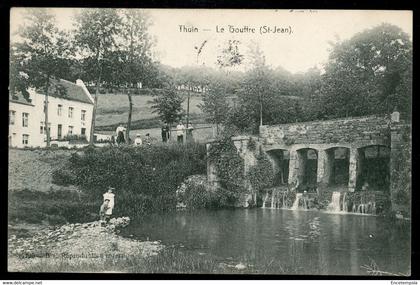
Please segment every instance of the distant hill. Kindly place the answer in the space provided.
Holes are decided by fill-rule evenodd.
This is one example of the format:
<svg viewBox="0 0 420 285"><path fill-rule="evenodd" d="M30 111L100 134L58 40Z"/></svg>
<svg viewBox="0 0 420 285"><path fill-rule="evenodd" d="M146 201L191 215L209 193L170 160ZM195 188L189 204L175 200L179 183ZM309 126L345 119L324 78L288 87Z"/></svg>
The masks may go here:
<svg viewBox="0 0 420 285"><path fill-rule="evenodd" d="M109 130L113 129L120 123L126 123L127 121L129 109L129 103L127 95L119 93L121 94L100 94L98 98L98 107L96 115L96 130ZM132 125L132 129L139 129L157 127L161 124L156 114L152 112L151 104L147 102L152 100L154 96L148 95L132 95L133 102ZM198 106L202 101L201 96L191 96L190 101L190 117L193 123L204 123L203 113ZM186 94L183 94L184 99L183 107L186 112L187 106Z"/></svg>

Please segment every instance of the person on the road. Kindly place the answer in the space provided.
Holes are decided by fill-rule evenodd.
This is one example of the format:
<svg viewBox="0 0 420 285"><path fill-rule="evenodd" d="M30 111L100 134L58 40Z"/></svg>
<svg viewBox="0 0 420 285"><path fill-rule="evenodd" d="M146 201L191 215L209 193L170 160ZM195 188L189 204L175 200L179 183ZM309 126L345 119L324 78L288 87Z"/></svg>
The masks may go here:
<svg viewBox="0 0 420 285"><path fill-rule="evenodd" d="M118 145L125 143L125 136L126 128L121 124L117 127L116 132L116 141Z"/></svg>
<svg viewBox="0 0 420 285"><path fill-rule="evenodd" d="M182 121L180 121L176 128L177 140L178 143L183 143L184 134L185 130L185 126L183 125Z"/></svg>
<svg viewBox="0 0 420 285"><path fill-rule="evenodd" d="M194 128L191 123L190 123L187 128L186 133L186 137L188 142L193 141L193 132Z"/></svg>
<svg viewBox="0 0 420 285"><path fill-rule="evenodd" d="M135 146L139 146L142 145L142 140L140 134L137 134L135 140L134 139L134 144Z"/></svg>
<svg viewBox="0 0 420 285"><path fill-rule="evenodd" d="M162 126L161 130L162 142L166 143L169 139L169 128L168 124L166 124Z"/></svg>
<svg viewBox="0 0 420 285"><path fill-rule="evenodd" d="M149 146L151 145L151 141L152 141L149 133L147 133L146 136L145 140L145 144Z"/></svg>

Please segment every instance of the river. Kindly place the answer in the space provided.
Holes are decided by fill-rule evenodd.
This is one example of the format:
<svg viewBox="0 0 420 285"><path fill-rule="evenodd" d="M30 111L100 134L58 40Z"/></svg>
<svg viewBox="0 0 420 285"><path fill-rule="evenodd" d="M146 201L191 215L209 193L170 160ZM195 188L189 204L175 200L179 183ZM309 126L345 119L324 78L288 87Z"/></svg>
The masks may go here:
<svg viewBox="0 0 420 285"><path fill-rule="evenodd" d="M302 274L343 275L369 275L365 266L387 272L398 274L410 274L410 232L408 226L390 222L384 218L364 215L345 214L333 214L317 211L297 211L277 209L258 209L217 210L183 211L174 213L149 215L134 222L121 234L143 240L161 240L163 244L177 246L182 250L215 257L222 262L235 263L245 261L255 264L265 264L272 260L278 261L286 268L293 268Z"/></svg>

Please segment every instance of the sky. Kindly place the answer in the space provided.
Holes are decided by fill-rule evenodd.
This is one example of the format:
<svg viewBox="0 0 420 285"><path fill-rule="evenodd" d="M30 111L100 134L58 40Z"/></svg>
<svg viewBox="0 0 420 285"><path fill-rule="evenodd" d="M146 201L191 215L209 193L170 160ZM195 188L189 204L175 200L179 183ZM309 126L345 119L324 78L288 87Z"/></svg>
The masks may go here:
<svg viewBox="0 0 420 285"><path fill-rule="evenodd" d="M331 42L348 39L357 33L384 23L389 23L398 26L412 38L412 29L413 23L411 11L349 10L241 10L180 9L146 9L150 15L152 22L149 31L155 42L154 49L155 58L163 64L175 67L201 65L216 67L217 56L229 40L238 40L240 52L245 56L244 68L248 67L248 62L250 46L258 45L261 51L265 54L266 63L274 68L281 67L293 73L304 72L308 69L316 66L322 69L328 58ZM56 14L57 24L61 29L71 29L73 16L80 8L55 8L51 11ZM22 17L23 8L12 8L11 13L11 36L24 21ZM197 49L205 40L206 42L197 61ZM187 32L188 28L197 28L197 32ZM235 31L231 32L230 27L234 27ZM179 27L184 25L186 29Z"/></svg>

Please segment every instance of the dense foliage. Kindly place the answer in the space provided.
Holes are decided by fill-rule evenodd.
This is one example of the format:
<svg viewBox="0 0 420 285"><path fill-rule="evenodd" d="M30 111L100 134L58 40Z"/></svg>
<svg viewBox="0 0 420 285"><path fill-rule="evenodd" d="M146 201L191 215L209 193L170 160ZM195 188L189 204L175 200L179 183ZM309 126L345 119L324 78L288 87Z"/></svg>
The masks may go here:
<svg viewBox="0 0 420 285"><path fill-rule="evenodd" d="M122 147L88 148L82 152L73 154L67 167L60 170L54 176L61 179L55 183L78 185L91 199L101 200L103 194L109 186L115 187L116 201L115 215L121 215L136 216L146 212L170 210L176 207L176 190L186 177L195 174L205 174L205 146L198 144L187 144L185 145L156 145L140 147Z"/></svg>
<svg viewBox="0 0 420 285"><path fill-rule="evenodd" d="M153 100L151 101L152 105L153 113L157 113L162 121L170 125L172 125L182 118L183 114L183 110L181 105L184 99L173 89L164 89L160 95L154 96Z"/></svg>
<svg viewBox="0 0 420 285"><path fill-rule="evenodd" d="M403 141L402 147L400 151L400 155L396 156L391 169L391 174L394 178L391 180L392 186L391 184L392 189L397 189L392 194L391 200L392 199L394 203L403 209L406 209L404 214L410 216L411 204L411 177L412 173L411 164L412 150L411 141L411 137L409 134L410 129L406 131L408 132L402 135Z"/></svg>
<svg viewBox="0 0 420 285"><path fill-rule="evenodd" d="M219 201L220 197L220 191L213 191L209 186L207 182L207 177L204 175L194 175L185 180L183 184L177 189L177 199L179 203L184 204L187 209L217 208L222 206Z"/></svg>
<svg viewBox="0 0 420 285"><path fill-rule="evenodd" d="M233 205L240 197L245 190L243 182L244 180L244 163L231 139L229 138L224 138L212 144L209 150L208 158L214 166L216 170L220 187L217 189L220 200L219 201L220 205Z"/></svg>
<svg viewBox="0 0 420 285"><path fill-rule="evenodd" d="M376 27L357 34L350 39L336 44L333 48L324 74L322 78L322 88L320 102L319 116L329 117L356 116L374 114L390 114L395 107L402 113L403 117L410 117L411 113L412 45L408 35L399 28L388 24L383 24Z"/></svg>
<svg viewBox="0 0 420 285"><path fill-rule="evenodd" d="M268 158L267 155L263 153L257 156L257 163L249 169L248 174L247 172L247 177L251 184L254 190L260 192L266 188L271 187L273 183L274 179L274 175L273 167L271 162Z"/></svg>

